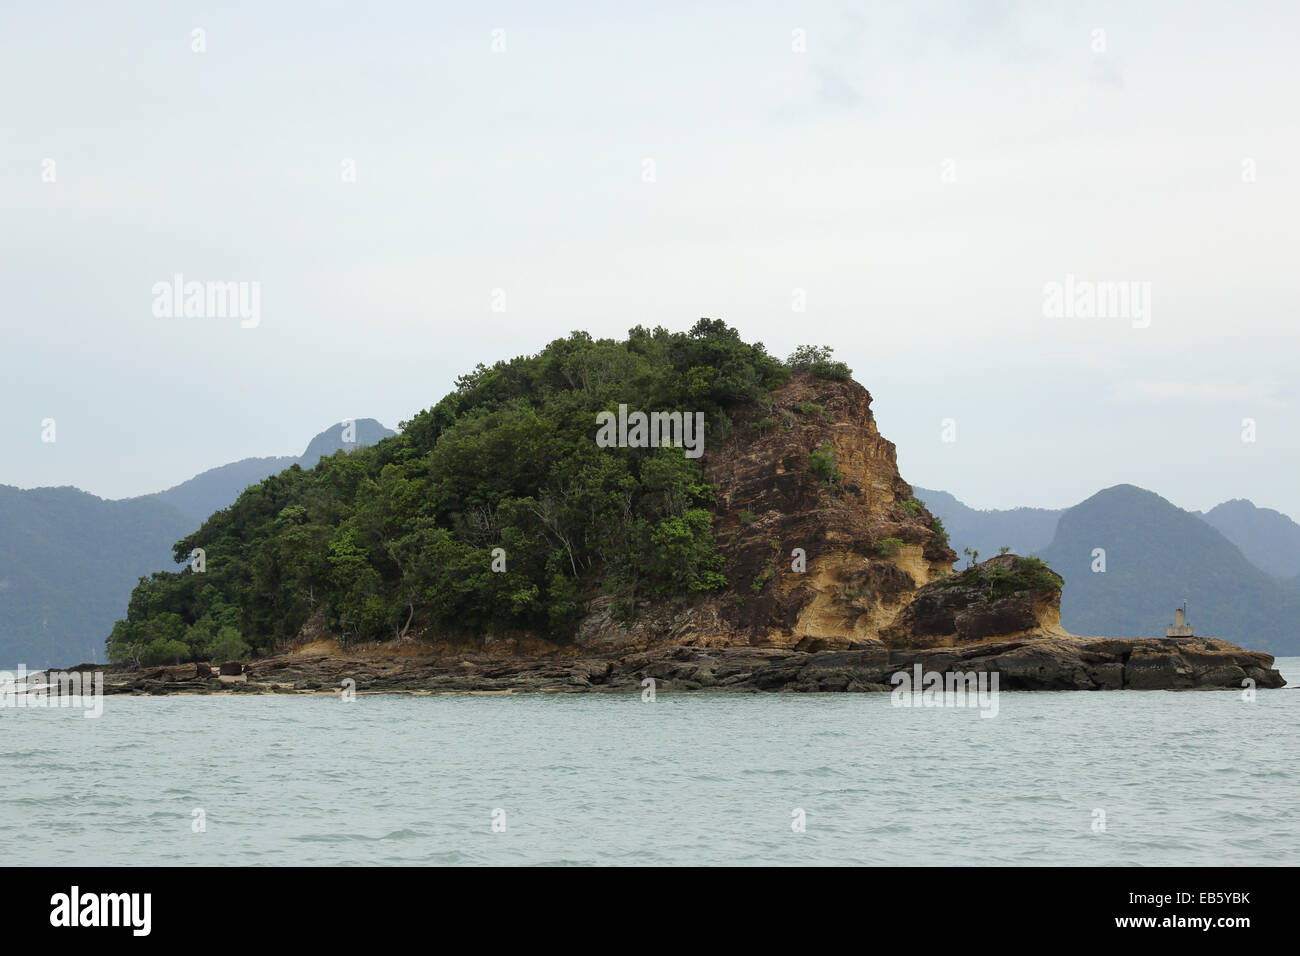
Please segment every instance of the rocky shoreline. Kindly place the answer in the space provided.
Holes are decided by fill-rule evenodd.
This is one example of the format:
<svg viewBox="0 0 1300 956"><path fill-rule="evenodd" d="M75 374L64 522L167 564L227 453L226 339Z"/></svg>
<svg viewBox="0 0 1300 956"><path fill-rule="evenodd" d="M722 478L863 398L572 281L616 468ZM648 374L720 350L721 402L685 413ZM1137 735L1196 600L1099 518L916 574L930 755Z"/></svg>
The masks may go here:
<svg viewBox="0 0 1300 956"><path fill-rule="evenodd" d="M1205 637L1133 639L1033 635L1022 638L933 648L895 648L870 640L839 649L744 646L716 647L669 645L618 656L566 656L514 657L470 654L417 656L289 653L227 668L223 675L204 664L138 668L82 665L77 670L104 672L104 694L165 695L170 694L341 693L345 685L359 693L641 693L647 679L653 679L656 692L879 692L892 690L891 676L920 666L924 672L998 674L999 690L1240 690L1245 686L1276 689L1285 685L1269 654L1248 651L1225 641Z"/></svg>

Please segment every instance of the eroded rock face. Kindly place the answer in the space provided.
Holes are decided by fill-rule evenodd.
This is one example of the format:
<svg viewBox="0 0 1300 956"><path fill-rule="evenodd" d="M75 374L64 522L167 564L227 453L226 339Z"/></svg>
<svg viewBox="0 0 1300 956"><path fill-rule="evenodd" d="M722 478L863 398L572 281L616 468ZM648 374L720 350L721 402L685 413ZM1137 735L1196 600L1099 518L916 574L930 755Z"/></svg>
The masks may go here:
<svg viewBox="0 0 1300 956"><path fill-rule="evenodd" d="M750 645L796 647L815 641L834 647L877 638L922 586L948 573L957 556L931 529L931 514L912 498L912 489L898 474L895 446L880 435L870 409L871 395L856 382L829 382L802 375L774 393L771 409L749 409L737 419L730 439L704 453L705 476L717 493L715 529L729 584L730 595L640 607L631 623L616 621L606 602L594 601L576 639L582 649L646 648L669 641L714 646ZM828 481L814 473L810 460L817 449L833 449L838 480Z"/></svg>

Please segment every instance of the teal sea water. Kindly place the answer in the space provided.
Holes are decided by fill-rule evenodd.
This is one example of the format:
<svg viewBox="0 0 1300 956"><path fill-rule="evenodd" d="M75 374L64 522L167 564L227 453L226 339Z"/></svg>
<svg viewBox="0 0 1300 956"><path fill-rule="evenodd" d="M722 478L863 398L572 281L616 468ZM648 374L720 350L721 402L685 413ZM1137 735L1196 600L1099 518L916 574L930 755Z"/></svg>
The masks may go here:
<svg viewBox="0 0 1300 956"><path fill-rule="evenodd" d="M1251 703L1235 692L1002 693L992 720L973 709L892 707L889 695L670 695L646 703L638 696L360 696L353 704L324 696L108 697L100 719L85 719L79 710L0 709L0 832L15 863L67 865L194 864L987 864L1226 865L1294 864L1300 856L1299 690L1260 691ZM1300 657L1277 662L1290 683L1300 683ZM194 832L195 811L201 808L205 831ZM791 827L802 809L805 831Z"/></svg>

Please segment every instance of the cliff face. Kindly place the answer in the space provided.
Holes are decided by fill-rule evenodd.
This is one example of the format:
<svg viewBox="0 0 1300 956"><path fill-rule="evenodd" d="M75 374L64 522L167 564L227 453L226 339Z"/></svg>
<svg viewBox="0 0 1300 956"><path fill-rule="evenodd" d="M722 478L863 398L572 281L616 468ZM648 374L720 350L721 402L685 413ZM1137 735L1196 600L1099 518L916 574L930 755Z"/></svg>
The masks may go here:
<svg viewBox="0 0 1300 956"><path fill-rule="evenodd" d="M931 528L931 514L912 498L911 488L898 474L895 446L880 435L870 409L871 395L856 382L830 382L803 375L772 394L771 408L750 410L739 416L728 439L705 450L704 475L717 491L715 530L730 587L727 596L642 606L629 624L615 620L611 600L594 601L577 637L583 647L646 647L659 643L687 643L712 646L843 647L880 637L920 588L946 575L957 557ZM813 466L814 452L835 463L816 473Z"/></svg>

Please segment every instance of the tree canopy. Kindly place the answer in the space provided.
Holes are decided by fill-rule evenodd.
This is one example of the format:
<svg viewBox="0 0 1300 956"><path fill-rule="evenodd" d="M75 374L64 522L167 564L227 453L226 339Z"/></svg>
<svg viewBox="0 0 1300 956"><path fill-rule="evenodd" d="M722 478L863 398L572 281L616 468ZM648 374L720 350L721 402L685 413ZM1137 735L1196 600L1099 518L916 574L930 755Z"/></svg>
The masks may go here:
<svg viewBox="0 0 1300 956"><path fill-rule="evenodd" d="M623 342L575 332L532 355L480 366L457 379L455 390L402 425L401 434L349 453L339 452L308 469L296 465L253 486L174 547L177 563L187 562L194 548L205 550L205 571L160 572L141 580L108 641L111 659L156 662L262 654L294 636L317 611L331 631L345 641L393 639L417 626L448 635L498 628L535 628L561 640L573 631L584 601L602 590L632 597L709 591L725 584L712 530L713 493L699 463L673 448L599 448L594 440L596 413L618 408L705 413L706 447L731 432L730 410L760 401L789 377L790 368L719 320L701 319L687 333L635 327Z"/></svg>

